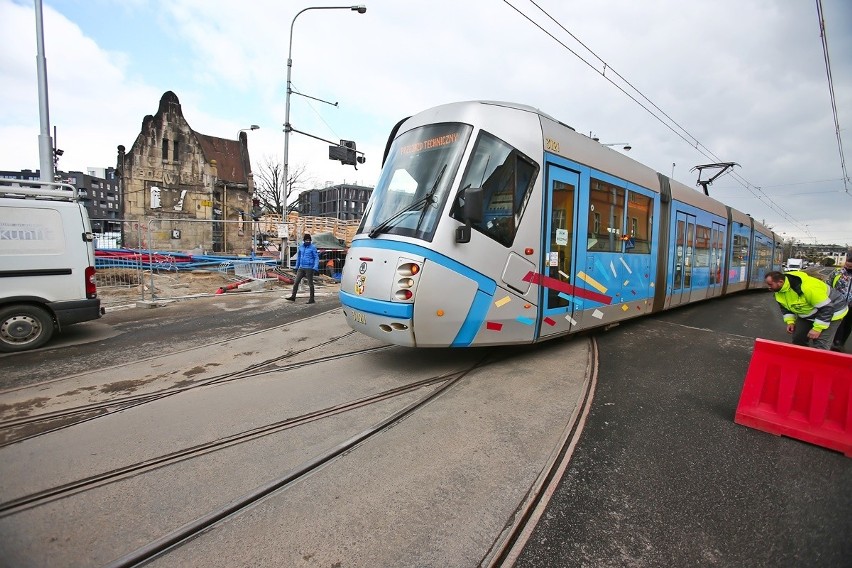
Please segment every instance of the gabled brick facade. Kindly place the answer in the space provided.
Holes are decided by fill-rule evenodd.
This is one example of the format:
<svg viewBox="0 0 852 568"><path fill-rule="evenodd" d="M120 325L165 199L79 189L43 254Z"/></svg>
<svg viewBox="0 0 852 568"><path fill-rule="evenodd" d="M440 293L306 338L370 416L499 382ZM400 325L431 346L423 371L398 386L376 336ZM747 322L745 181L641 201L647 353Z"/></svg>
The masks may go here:
<svg viewBox="0 0 852 568"><path fill-rule="evenodd" d="M171 242L171 248L177 250L200 249L211 252L244 253L251 250L251 232L244 230L241 221L250 223L251 197L254 191L246 134L241 132L237 141L196 133L183 116L179 99L169 90L161 97L157 114L144 117L140 133L128 151L118 145L117 169L123 201L123 218L157 233L150 240L157 243L168 242L172 229L181 228L181 242ZM127 235L124 242L131 247L144 247L147 243L133 243L134 235ZM226 220L234 223L214 222Z"/></svg>

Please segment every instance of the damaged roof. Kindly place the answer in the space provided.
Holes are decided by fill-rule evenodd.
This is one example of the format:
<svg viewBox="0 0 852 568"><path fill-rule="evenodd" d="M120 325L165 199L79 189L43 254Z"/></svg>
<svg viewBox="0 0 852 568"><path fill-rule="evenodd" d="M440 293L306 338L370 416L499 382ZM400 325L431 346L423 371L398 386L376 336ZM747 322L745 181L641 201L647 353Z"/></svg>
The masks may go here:
<svg viewBox="0 0 852 568"><path fill-rule="evenodd" d="M239 184L248 184L248 175L251 166L246 166L248 152L246 147L246 160L243 160L242 152L243 148L242 140L230 140L202 134L193 130L204 155L206 161L216 160L219 180Z"/></svg>

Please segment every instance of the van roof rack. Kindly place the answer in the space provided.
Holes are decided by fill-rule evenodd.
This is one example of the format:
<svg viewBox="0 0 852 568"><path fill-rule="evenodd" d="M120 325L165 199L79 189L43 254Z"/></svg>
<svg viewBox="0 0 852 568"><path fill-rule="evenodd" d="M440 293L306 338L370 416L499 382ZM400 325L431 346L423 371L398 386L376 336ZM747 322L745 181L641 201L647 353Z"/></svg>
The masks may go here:
<svg viewBox="0 0 852 568"><path fill-rule="evenodd" d="M50 182L35 180L5 179L0 179L0 196L4 197L19 198L28 198L74 201L78 201L79 197L77 188L71 184L63 182Z"/></svg>

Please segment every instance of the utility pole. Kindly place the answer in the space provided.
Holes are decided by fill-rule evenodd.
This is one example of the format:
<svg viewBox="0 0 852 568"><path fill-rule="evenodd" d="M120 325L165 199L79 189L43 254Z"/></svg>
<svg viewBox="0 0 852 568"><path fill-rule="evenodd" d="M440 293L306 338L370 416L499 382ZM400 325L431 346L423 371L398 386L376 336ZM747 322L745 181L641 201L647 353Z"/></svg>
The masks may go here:
<svg viewBox="0 0 852 568"><path fill-rule="evenodd" d="M37 41L37 66L40 126L39 143L40 181L54 182L53 153L53 145L50 135L50 127L48 97L47 74L44 44L42 0L35 0L35 6Z"/></svg>

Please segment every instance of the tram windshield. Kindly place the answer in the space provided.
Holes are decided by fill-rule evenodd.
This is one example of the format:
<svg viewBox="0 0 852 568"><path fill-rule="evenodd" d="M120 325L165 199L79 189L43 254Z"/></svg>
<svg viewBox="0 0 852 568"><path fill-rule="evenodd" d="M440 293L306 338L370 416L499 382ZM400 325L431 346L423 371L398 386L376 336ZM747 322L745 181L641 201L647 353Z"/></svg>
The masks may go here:
<svg viewBox="0 0 852 568"><path fill-rule="evenodd" d="M393 142L377 185L373 191L358 232L368 232L372 238L384 233L403 235L431 241L442 210L472 130L471 126L459 123L439 123L416 128L401 135Z"/></svg>

